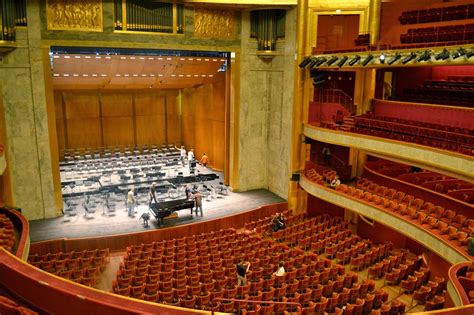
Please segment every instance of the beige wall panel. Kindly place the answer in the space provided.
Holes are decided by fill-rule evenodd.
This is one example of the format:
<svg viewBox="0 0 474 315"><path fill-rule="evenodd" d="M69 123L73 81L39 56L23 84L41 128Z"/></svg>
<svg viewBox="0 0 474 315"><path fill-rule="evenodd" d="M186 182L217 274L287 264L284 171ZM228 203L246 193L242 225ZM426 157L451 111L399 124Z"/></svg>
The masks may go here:
<svg viewBox="0 0 474 315"><path fill-rule="evenodd" d="M159 145L166 143L165 134L165 115L157 115L155 116L136 116L136 129L137 145L143 145L145 144L150 145L154 144Z"/></svg>
<svg viewBox="0 0 474 315"><path fill-rule="evenodd" d="M135 114L138 116L146 116L165 115L165 98L154 93L139 91L135 92Z"/></svg>
<svg viewBox="0 0 474 315"><path fill-rule="evenodd" d="M103 117L124 116L133 116L133 96L132 92L124 93L120 93L114 92L116 93L102 93L100 97L101 97L102 114Z"/></svg>
<svg viewBox="0 0 474 315"><path fill-rule="evenodd" d="M58 149L60 153L60 157L62 152L66 149L66 139L64 119L65 119L63 110L62 101L63 103L62 93L60 92L55 92L54 95L55 116L56 120L56 131L58 143Z"/></svg>
<svg viewBox="0 0 474 315"><path fill-rule="evenodd" d="M225 91L226 87L224 79L223 81L216 82L213 84L212 93L213 101L212 103L211 114L213 118L220 121L224 121L225 109Z"/></svg>
<svg viewBox="0 0 474 315"><path fill-rule="evenodd" d="M182 136L182 141L186 148L195 147L195 137L194 128L195 124L194 117L194 107L195 109L194 103L193 90L187 89L183 92L182 111L182 120L181 124Z"/></svg>
<svg viewBox="0 0 474 315"><path fill-rule="evenodd" d="M88 148L92 148L101 147L101 137L100 118L84 118L80 119L71 119L67 121L67 132L68 142L69 148L73 149Z"/></svg>
<svg viewBox="0 0 474 315"><path fill-rule="evenodd" d="M224 170L225 152L225 136L224 138L225 130L225 126L224 122L216 121L212 121L212 133L213 137L212 146L212 159L210 162L213 168L220 170ZM211 155L210 158L211 160Z"/></svg>
<svg viewBox="0 0 474 315"><path fill-rule="evenodd" d="M181 143L181 127L180 129L181 120L180 116L176 115L168 115L166 116L167 122L167 142L170 143L177 145Z"/></svg>
<svg viewBox="0 0 474 315"><path fill-rule="evenodd" d="M103 132L104 146L108 147L112 146L121 145L134 145L133 119L132 117L108 117L103 119L102 123L103 125Z"/></svg>
<svg viewBox="0 0 474 315"><path fill-rule="evenodd" d="M98 95L97 91L82 91L80 92L67 92L63 93L64 100L65 104L66 116L67 119L76 119L83 118L100 117L100 112Z"/></svg>

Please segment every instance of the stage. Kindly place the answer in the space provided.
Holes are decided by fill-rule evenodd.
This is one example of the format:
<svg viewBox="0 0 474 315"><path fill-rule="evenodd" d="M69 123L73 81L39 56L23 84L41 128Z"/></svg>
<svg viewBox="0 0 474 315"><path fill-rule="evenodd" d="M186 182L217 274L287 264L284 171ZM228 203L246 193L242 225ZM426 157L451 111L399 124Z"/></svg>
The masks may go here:
<svg viewBox="0 0 474 315"><path fill-rule="evenodd" d="M56 218L40 220L30 221L30 234L31 242L41 241L62 238L76 238L118 234L164 228L171 226L196 222L222 217L249 210L263 205L281 202L285 200L266 190L256 190L238 193L233 192L229 189L228 194L213 198L209 201L203 198L203 217L192 215L191 217L189 209L179 210L176 218L165 219L163 227L159 226L155 218L151 216L148 229L144 227L143 222L140 218L141 214L148 211L148 205L147 200L143 199L136 208L136 212L134 217L128 217L125 202L126 195L121 196L122 201L117 203L114 215L110 215L107 210L103 208L99 205L96 209L94 214L90 216L85 216L83 211L79 210L75 216L67 217L62 216ZM222 173L216 173L219 177L205 183L208 185L217 185L222 179ZM205 172L202 166L198 165L197 167L200 171Z"/></svg>

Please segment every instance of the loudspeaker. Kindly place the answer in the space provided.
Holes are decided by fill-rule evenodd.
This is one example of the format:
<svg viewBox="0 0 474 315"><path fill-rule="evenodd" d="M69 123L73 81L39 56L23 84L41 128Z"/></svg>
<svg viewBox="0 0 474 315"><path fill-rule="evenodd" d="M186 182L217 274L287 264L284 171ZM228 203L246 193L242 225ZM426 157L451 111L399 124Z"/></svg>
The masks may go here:
<svg viewBox="0 0 474 315"><path fill-rule="evenodd" d="M299 181L300 179L300 174L297 170L297 172L294 172L291 177L291 181Z"/></svg>
<svg viewBox="0 0 474 315"><path fill-rule="evenodd" d="M311 70L310 76L313 80L313 85L316 86L321 86L325 84L326 82L326 74L323 72L317 70L313 70L312 72Z"/></svg>

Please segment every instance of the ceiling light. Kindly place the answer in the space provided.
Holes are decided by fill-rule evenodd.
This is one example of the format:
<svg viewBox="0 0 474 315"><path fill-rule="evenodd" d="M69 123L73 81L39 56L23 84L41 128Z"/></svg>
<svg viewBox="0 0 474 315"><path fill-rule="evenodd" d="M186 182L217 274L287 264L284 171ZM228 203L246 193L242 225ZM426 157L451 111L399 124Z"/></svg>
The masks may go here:
<svg viewBox="0 0 474 315"><path fill-rule="evenodd" d="M74 56L74 58L79 59L82 57L80 56Z"/></svg>
<svg viewBox="0 0 474 315"><path fill-rule="evenodd" d="M138 74L133 74L133 77L138 77Z"/></svg>
<svg viewBox="0 0 474 315"><path fill-rule="evenodd" d="M121 56L121 57L119 58L123 60L127 58L123 56Z"/></svg>
<svg viewBox="0 0 474 315"><path fill-rule="evenodd" d="M441 59L445 60L449 58L450 54L449 56L449 52L446 48L444 49L443 50L443 51L436 55L435 58L437 60Z"/></svg>
<svg viewBox="0 0 474 315"><path fill-rule="evenodd" d="M69 56L64 56L65 59L69 59L71 57Z"/></svg>
<svg viewBox="0 0 474 315"><path fill-rule="evenodd" d="M464 48L459 48L459 49L455 51L452 55L453 60L454 59L458 59L457 58L466 54L466 50L465 52Z"/></svg>
<svg viewBox="0 0 474 315"><path fill-rule="evenodd" d="M83 77L88 77L90 75L86 74L82 74Z"/></svg>
<svg viewBox="0 0 474 315"><path fill-rule="evenodd" d="M63 74L64 77L69 77L69 74Z"/></svg>
<svg viewBox="0 0 474 315"><path fill-rule="evenodd" d="M342 12L339 8L338 10L337 8L336 13L341 13Z"/></svg>
<svg viewBox="0 0 474 315"><path fill-rule="evenodd" d="M144 60L146 58L142 57L139 57L140 60Z"/></svg>
<svg viewBox="0 0 474 315"><path fill-rule="evenodd" d="M219 61L216 59L212 59L212 61Z"/></svg>
<svg viewBox="0 0 474 315"><path fill-rule="evenodd" d="M342 67L348 59L348 58L349 57L345 56L338 62L337 66L338 64L338 67Z"/></svg>
<svg viewBox="0 0 474 315"><path fill-rule="evenodd" d="M352 66L360 60L362 58L358 55L356 55L349 63L350 66Z"/></svg>
<svg viewBox="0 0 474 315"><path fill-rule="evenodd" d="M154 58L152 57L148 57L148 60L154 60Z"/></svg>
<svg viewBox="0 0 474 315"><path fill-rule="evenodd" d="M55 55L54 54L53 58L59 58L59 56Z"/></svg>
<svg viewBox="0 0 474 315"><path fill-rule="evenodd" d="M417 61L419 62L423 61L427 61L431 59L431 52L428 50L426 50L423 54L418 57Z"/></svg>
<svg viewBox="0 0 474 315"><path fill-rule="evenodd" d="M92 77L97 77L99 75L95 74L92 74Z"/></svg>
<svg viewBox="0 0 474 315"><path fill-rule="evenodd" d="M332 65L334 62L338 60L338 57L336 56L332 56L334 57L330 57L332 58L328 60L327 63L328 66Z"/></svg>
<svg viewBox="0 0 474 315"><path fill-rule="evenodd" d="M129 59L133 60L137 58L134 57L129 57Z"/></svg>
<svg viewBox="0 0 474 315"><path fill-rule="evenodd" d="M215 76L211 74L207 76L211 77Z"/></svg>
<svg viewBox="0 0 474 315"><path fill-rule="evenodd" d="M117 74L114 76L119 77L121 76L121 74Z"/></svg>
<svg viewBox="0 0 474 315"><path fill-rule="evenodd" d="M78 74L73 74L73 77L78 77L80 75Z"/></svg>
<svg viewBox="0 0 474 315"><path fill-rule="evenodd" d="M52 75L55 77L58 77L60 75L56 73Z"/></svg>
<svg viewBox="0 0 474 315"><path fill-rule="evenodd" d="M110 56L106 56L105 59L111 59L111 57Z"/></svg>
<svg viewBox="0 0 474 315"><path fill-rule="evenodd" d="M396 53L395 56L392 57L388 62L389 65L391 65L401 58L401 54L400 53Z"/></svg>
<svg viewBox="0 0 474 315"><path fill-rule="evenodd" d="M97 56L94 58L98 59L101 59L101 56Z"/></svg>
<svg viewBox="0 0 474 315"><path fill-rule="evenodd" d="M106 77L108 75L106 74L101 74L101 77Z"/></svg>
<svg viewBox="0 0 474 315"><path fill-rule="evenodd" d="M385 63L385 54L381 54L379 57L380 63L383 63L381 64Z"/></svg>
<svg viewBox="0 0 474 315"><path fill-rule="evenodd" d="M364 61L362 61L362 65L365 66L375 57L372 55L368 55Z"/></svg>
<svg viewBox="0 0 474 315"><path fill-rule="evenodd" d="M405 64L416 58L417 55L415 54L417 53L411 52L410 55L406 56L403 60L402 58L402 64Z"/></svg>

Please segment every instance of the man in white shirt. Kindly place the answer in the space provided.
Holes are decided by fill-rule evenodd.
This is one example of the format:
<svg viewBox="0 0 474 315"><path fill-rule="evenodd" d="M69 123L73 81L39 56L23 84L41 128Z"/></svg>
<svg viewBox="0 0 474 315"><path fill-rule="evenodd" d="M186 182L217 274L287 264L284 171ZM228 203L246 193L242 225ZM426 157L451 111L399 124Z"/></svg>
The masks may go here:
<svg viewBox="0 0 474 315"><path fill-rule="evenodd" d="M276 276L281 277L285 276L285 269L282 261L281 263L280 261L279 266L277 270L274 274Z"/></svg>
<svg viewBox="0 0 474 315"><path fill-rule="evenodd" d="M336 189L341 183L338 176L336 175L334 179L331 181L330 186L331 188Z"/></svg>
<svg viewBox="0 0 474 315"><path fill-rule="evenodd" d="M134 188L132 188L128 191L126 204L128 209L128 216L133 216L134 214L135 197L134 196Z"/></svg>
<svg viewBox="0 0 474 315"><path fill-rule="evenodd" d="M186 151L184 147L184 146L179 147L181 148L175 147L175 148L180 151L180 160L183 166L184 166L184 163L186 155Z"/></svg>

